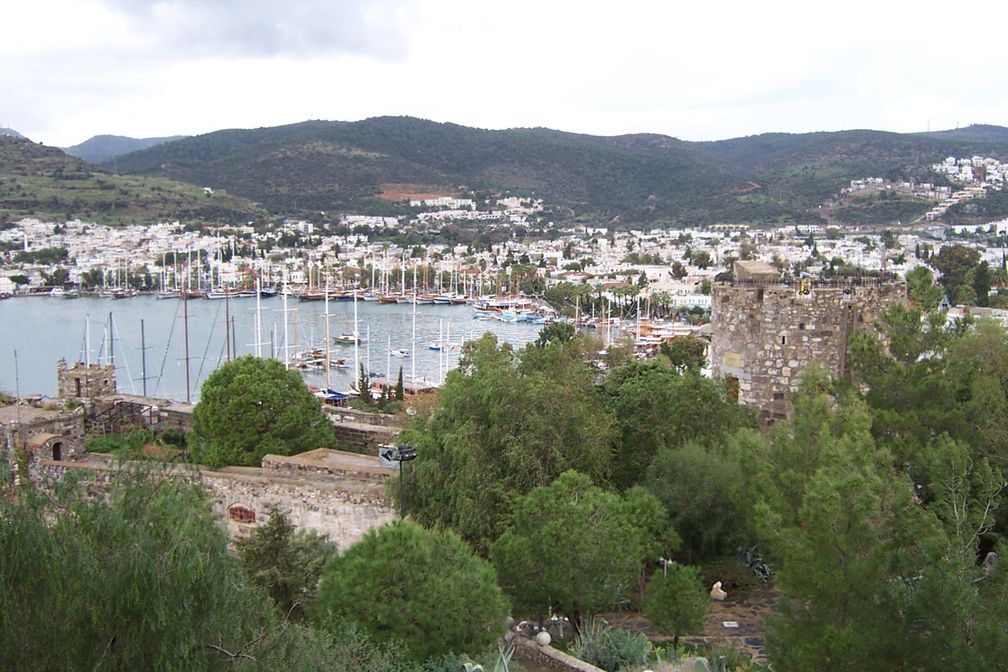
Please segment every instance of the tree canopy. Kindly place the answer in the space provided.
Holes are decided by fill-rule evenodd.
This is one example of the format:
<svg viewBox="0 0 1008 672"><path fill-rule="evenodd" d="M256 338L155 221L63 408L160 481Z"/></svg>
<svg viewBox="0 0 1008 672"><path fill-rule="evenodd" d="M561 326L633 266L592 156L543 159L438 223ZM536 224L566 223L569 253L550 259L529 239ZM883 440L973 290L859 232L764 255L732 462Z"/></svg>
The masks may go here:
<svg viewBox="0 0 1008 672"><path fill-rule="evenodd" d="M583 336L566 341L550 341L542 347L527 347L517 352L488 334L466 344L458 370L450 372L440 392L441 406L428 418L419 420L401 435L401 439L416 446L418 455L407 481L409 507L422 523L447 525L483 551L506 529L506 521L517 498L538 486L547 485L566 469L577 469L598 482L607 483L611 467L612 417L600 405L594 384L595 373L587 364L589 343Z"/></svg>
<svg viewBox="0 0 1008 672"><path fill-rule="evenodd" d="M904 467L871 435L872 411L854 392L831 387L820 371L805 375L791 422L777 426L769 438L750 434L746 448L754 492L760 501L756 508L757 528L778 562L777 582L786 597L781 617L773 620L767 644L776 670L936 670L996 666L1008 651L1008 633L1003 629L1007 583L1004 572L987 573L977 561L992 531L1003 479L984 458L971 455L969 448L945 436L916 443L916 461L928 466L920 477Z"/></svg>
<svg viewBox="0 0 1008 672"><path fill-rule="evenodd" d="M495 571L489 563L479 557L453 532L426 529L409 521L397 521L368 532L363 538L330 562L323 571L313 612L315 621L323 627L331 628L345 621L356 624L378 642L401 641L416 661L448 653L477 653L491 646L504 631L509 610L508 601L498 586Z"/></svg>
<svg viewBox="0 0 1008 672"><path fill-rule="evenodd" d="M517 502L509 529L491 546L490 556L499 573L502 584L515 601L516 607L537 614L545 614L551 606L575 620L618 605L640 576L648 554L660 549L659 538L665 537L667 545L678 544L668 535L663 508L655 502L646 509L634 498L651 498L641 491L626 499L592 484L589 476L568 470L549 485L536 488Z"/></svg>
<svg viewBox="0 0 1008 672"><path fill-rule="evenodd" d="M710 599L701 578L699 568L670 562L667 567L654 573L647 583L643 611L657 632L673 636L673 646L677 648L680 635L702 630L704 617L707 612Z"/></svg>
<svg viewBox="0 0 1008 672"><path fill-rule="evenodd" d="M200 400L194 410L192 454L196 460L213 467L228 465L258 466L265 454L291 455L318 448L336 446L333 427L322 411L320 402L308 389L298 372L285 370L282 363L275 360L245 356L226 363L211 373L202 387Z"/></svg>
<svg viewBox="0 0 1008 672"><path fill-rule="evenodd" d="M642 482L644 473L661 447L678 447L690 441L713 446L742 426L756 426L751 414L729 397L723 381L704 377L695 369L677 371L658 361L641 361L632 360L610 372L602 386L606 407L615 419L616 436L613 482L622 489Z"/></svg>
<svg viewBox="0 0 1008 672"><path fill-rule="evenodd" d="M345 637L331 638L283 621L262 594L249 583L227 548L227 538L200 486L189 480L152 472L122 472L114 482L109 498L88 498L85 485L69 478L61 485L59 497L48 497L30 490L0 498L0 624L0 668L12 670L269 670L302 671L333 668L344 655Z"/></svg>
<svg viewBox="0 0 1008 672"><path fill-rule="evenodd" d="M286 514L276 506L270 506L267 511L267 522L253 530L249 536L235 540L241 566L253 583L266 591L282 613L288 617L302 618L307 604L312 603L321 572L328 559L336 553L336 547L324 537L312 532L296 531Z"/></svg>

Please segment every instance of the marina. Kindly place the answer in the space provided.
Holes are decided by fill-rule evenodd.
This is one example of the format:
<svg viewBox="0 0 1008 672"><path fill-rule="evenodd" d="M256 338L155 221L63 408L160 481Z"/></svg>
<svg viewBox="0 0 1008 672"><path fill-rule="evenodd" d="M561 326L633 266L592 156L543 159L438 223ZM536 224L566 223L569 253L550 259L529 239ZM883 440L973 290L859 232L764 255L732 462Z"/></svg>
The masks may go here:
<svg viewBox="0 0 1008 672"><path fill-rule="evenodd" d="M113 297L82 296L71 301L59 296L39 295L0 301L0 391L51 396L56 392L56 360L115 364L119 390L179 401L198 401L200 385L212 371L229 358L251 354L277 359L300 371L309 385L329 388L348 391L361 364L372 375L395 379L401 366L405 380L437 385L458 362L464 342L488 332L518 348L535 339L542 325L533 319L511 319L521 311L492 306L501 316L491 320L485 303L482 307L455 302L388 302L357 300L301 301L280 295L258 299L253 295L230 296L225 300L185 300L154 295L133 296L124 301ZM188 396L186 380L186 333L188 337ZM353 324L357 315L357 338ZM328 331L325 315L329 311Z"/></svg>

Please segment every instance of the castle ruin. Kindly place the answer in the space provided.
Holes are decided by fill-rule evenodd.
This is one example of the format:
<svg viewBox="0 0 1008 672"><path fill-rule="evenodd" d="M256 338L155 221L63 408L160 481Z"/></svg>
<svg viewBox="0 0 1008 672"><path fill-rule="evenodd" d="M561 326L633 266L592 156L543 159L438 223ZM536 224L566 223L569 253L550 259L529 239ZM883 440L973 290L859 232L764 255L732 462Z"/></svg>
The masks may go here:
<svg viewBox="0 0 1008 672"><path fill-rule="evenodd" d="M802 278L784 279L776 268L758 260L735 262L733 280L712 287L712 337L710 359L713 375L727 377L740 402L756 411L762 425L790 416L791 396L798 386L800 372L815 361L834 377L849 378L848 350L851 336L874 322L881 311L906 299L906 285L891 275L830 279Z"/></svg>

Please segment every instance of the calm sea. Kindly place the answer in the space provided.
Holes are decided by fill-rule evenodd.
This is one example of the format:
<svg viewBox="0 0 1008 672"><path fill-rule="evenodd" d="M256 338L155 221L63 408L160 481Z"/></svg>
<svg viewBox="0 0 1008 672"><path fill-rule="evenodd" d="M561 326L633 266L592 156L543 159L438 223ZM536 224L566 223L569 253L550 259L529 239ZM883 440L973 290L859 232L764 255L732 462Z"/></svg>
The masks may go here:
<svg viewBox="0 0 1008 672"><path fill-rule="evenodd" d="M0 301L0 390L13 393L18 384L21 394L56 395L56 361L63 356L68 362L84 361L89 351L91 362L105 362L111 353L116 364L119 391L143 394L145 366L147 395L182 401L186 399L183 301L145 296L119 300L94 297L71 299L42 297L18 297ZM436 382L442 371L457 364L461 342L489 331L518 348L537 337L540 327L531 323L511 323L473 319L474 311L469 305L418 305L416 309L416 340L412 341L413 305L357 301L358 328L362 338L370 337L358 347L359 360L372 372L396 377L401 365L406 379L415 376ZM231 338L236 355L256 354L256 298L187 301L191 399L196 402L202 381L227 358L226 331L228 309L232 320ZM287 301L289 353L324 345L324 302ZM261 302L261 354L285 360L283 298L272 297ZM353 378L354 346L333 344L330 348L332 358L344 358L349 366L329 371L332 388L347 391ZM354 303L330 301L330 337L353 332ZM438 339L439 327L449 334L454 349L441 354L428 346ZM326 383L323 371L304 372L306 383L322 386ZM389 350L408 350L407 357L390 356ZM141 349L141 320L143 325L145 347Z"/></svg>

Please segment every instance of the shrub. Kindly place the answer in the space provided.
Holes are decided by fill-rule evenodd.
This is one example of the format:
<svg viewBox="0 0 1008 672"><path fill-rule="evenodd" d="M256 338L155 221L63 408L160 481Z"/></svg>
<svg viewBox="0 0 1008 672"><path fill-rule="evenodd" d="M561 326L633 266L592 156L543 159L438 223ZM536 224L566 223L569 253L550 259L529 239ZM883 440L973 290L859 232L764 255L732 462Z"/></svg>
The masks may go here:
<svg viewBox="0 0 1008 672"><path fill-rule="evenodd" d="M659 632L673 636L673 646L677 648L680 635L701 630L708 606L709 599L705 588L701 581L699 568L670 563L665 570L656 572L648 582L644 604L645 614Z"/></svg>
<svg viewBox="0 0 1008 672"><path fill-rule="evenodd" d="M572 655L584 661L610 672L618 672L647 665L652 657L653 647L645 635L618 628L612 628L603 622L593 619L588 619L582 628L571 649Z"/></svg>
<svg viewBox="0 0 1008 672"><path fill-rule="evenodd" d="M497 584L495 571L488 562L480 558L454 532L426 529L408 521L398 521L370 531L358 542L329 562L323 571L313 612L316 621L324 627L342 620L356 623L378 642L401 641L414 660L419 661L451 652L476 653L489 648L505 630L509 604Z"/></svg>

